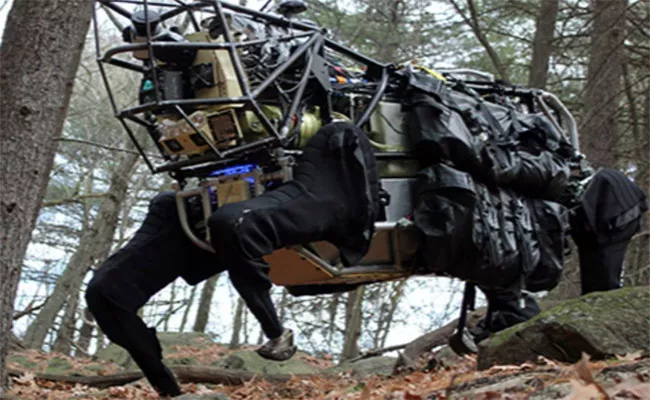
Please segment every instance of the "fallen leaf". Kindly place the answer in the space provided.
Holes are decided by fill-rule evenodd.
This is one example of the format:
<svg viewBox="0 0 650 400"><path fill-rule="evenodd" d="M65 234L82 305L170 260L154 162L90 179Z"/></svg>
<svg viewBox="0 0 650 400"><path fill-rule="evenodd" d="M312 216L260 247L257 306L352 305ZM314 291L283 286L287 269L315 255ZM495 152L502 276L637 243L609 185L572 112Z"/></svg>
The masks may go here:
<svg viewBox="0 0 650 400"><path fill-rule="evenodd" d="M422 396L418 394L414 394L408 391L405 393L404 400L422 400Z"/></svg>
<svg viewBox="0 0 650 400"><path fill-rule="evenodd" d="M367 385L363 387L359 400L370 400L370 391Z"/></svg>
<svg viewBox="0 0 650 400"><path fill-rule="evenodd" d="M575 365L575 370L578 375L584 382L588 383L595 383L594 379L588 364L590 357L589 355L583 352L581 360Z"/></svg>
<svg viewBox="0 0 650 400"><path fill-rule="evenodd" d="M620 397L627 398L631 399L644 400L650 399L650 384L645 383L631 387L624 388L616 393L615 396Z"/></svg>
<svg viewBox="0 0 650 400"><path fill-rule="evenodd" d="M586 385L576 380L572 379L570 382L572 387L572 392L566 397L562 400L600 400L603 398L599 390L594 386L590 384Z"/></svg>

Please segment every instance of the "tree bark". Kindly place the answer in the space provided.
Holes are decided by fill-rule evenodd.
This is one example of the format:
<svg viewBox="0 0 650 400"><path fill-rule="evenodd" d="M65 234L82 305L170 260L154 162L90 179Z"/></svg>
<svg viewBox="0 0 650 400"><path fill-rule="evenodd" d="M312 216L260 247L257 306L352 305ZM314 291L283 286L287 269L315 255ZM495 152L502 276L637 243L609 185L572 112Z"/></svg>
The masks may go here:
<svg viewBox="0 0 650 400"><path fill-rule="evenodd" d="M244 302L242 298L238 298L233 324L233 329L231 338L229 346L230 349L237 349L240 345L240 340L239 340L242 328L242 324L244 311Z"/></svg>
<svg viewBox="0 0 650 400"><path fill-rule="evenodd" d="M183 332L187 323L188 318L191 307L194 301L195 296L197 288L197 286L196 285L192 287L188 301L184 311L179 330L181 332Z"/></svg>
<svg viewBox="0 0 650 400"><path fill-rule="evenodd" d="M329 321L328 328L328 332L327 343L332 343L333 337L334 339L334 334L337 330L336 318L338 313L338 308L340 301L342 295L340 293L336 293L332 295L328 308Z"/></svg>
<svg viewBox="0 0 650 400"><path fill-rule="evenodd" d="M433 331L422 335L406 345L405 349L399 356L395 364L393 373L396 373L402 370L407 370L416 368L420 356L429 351L435 347L446 344L456 328L458 323L458 319L455 320ZM467 327L473 327L487 311L484 307L468 314L467 321Z"/></svg>
<svg viewBox="0 0 650 400"><path fill-rule="evenodd" d="M390 307L387 314L385 318L385 322L383 328L383 334L380 342L379 347L385 347L386 340L390 330L390 328L394 319L398 304L403 295L403 290L407 280L401 280L401 281L394 283L391 299Z"/></svg>
<svg viewBox="0 0 650 400"><path fill-rule="evenodd" d="M531 65L528 86L534 88L543 89L545 88L548 76L549 60L553 50L553 40L559 5L559 0L541 0L539 11L536 21L536 29L533 41L533 48Z"/></svg>
<svg viewBox="0 0 650 400"><path fill-rule="evenodd" d="M209 317L212 299L219 276L219 273L206 281L202 290L196 317L193 329L194 332L205 332Z"/></svg>
<svg viewBox="0 0 650 400"><path fill-rule="evenodd" d="M72 343L74 336L76 321L76 313L78 306L79 294L78 290L74 293L70 293L65 305L65 309L53 348L52 350L69 356L72 347Z"/></svg>
<svg viewBox="0 0 650 400"><path fill-rule="evenodd" d="M90 229L83 233L78 248L72 256L63 274L57 280L54 290L44 306L27 330L24 339L25 345L32 348L41 348L45 338L63 304L70 295L79 291L84 277L89 269L97 262L106 258L110 251L113 237L117 228L121 205L127 194L128 183L139 157L134 154L126 154L113 172L111 178L107 196L100 205L97 216Z"/></svg>
<svg viewBox="0 0 650 400"><path fill-rule="evenodd" d="M640 120L637 105L637 99L634 94L627 63L623 63L622 67L624 84L627 104L629 112L629 122L631 126L633 143L635 144L634 157L634 162L637 168L635 177L638 184L647 194L650 189L650 184L648 181L648 172L650 164L650 150L647 146L650 139L647 131L643 134L643 125ZM629 255L630 255L624 275L625 281L625 286L629 286L646 285L650 284L647 270L650 266L650 235L641 234L631 242ZM648 215L642 216L640 232L644 232L648 231ZM646 121L650 122L650 113L646 109L647 115Z"/></svg>
<svg viewBox="0 0 650 400"><path fill-rule="evenodd" d="M164 317L163 331L167 332L168 331L169 321L174 313L175 313L175 309L174 304L175 306L176 288L176 281L174 281L171 286L171 294L170 296L168 309L166 314Z"/></svg>
<svg viewBox="0 0 650 400"><path fill-rule="evenodd" d="M232 386L237 385L241 385L253 380L263 379L272 382L285 382L293 379L296 375L284 374L259 374L254 372L244 371L236 371L213 367L185 366L174 366L170 368L176 376L180 383L206 383L226 385ZM35 373L35 379L65 383L73 385L79 384L99 388L105 388L113 386L122 386L140 379L144 376L141 371L128 371L112 375L94 376L62 375ZM11 370L9 372L10 376L18 377L22 375L21 371ZM302 374L299 376L308 379L313 377L317 374Z"/></svg>
<svg viewBox="0 0 650 400"><path fill-rule="evenodd" d="M3 35L0 56L2 67L0 74L0 119L2 126L0 133L0 181L2 185L0 196L0 396L4 395L7 383L6 358L12 325L13 305L23 260L44 196L58 142L56 138L60 136L67 113L75 77L92 13L92 3L86 0L36 0L32 1L16 1L9 12Z"/></svg>
<svg viewBox="0 0 650 400"><path fill-rule="evenodd" d="M591 34L590 53L584 99L585 109L585 117L581 124L580 135L581 149L595 167L615 167L617 163L615 150L619 137L617 115L620 97L623 92L621 86L625 16L627 5L627 0L594 0L592 10L594 15Z"/></svg>
<svg viewBox="0 0 650 400"><path fill-rule="evenodd" d="M343 361L359 356L358 339L361 333L362 313L363 299L365 288L366 287L362 286L348 294L346 306L346 324L342 354L340 359Z"/></svg>
<svg viewBox="0 0 650 400"><path fill-rule="evenodd" d="M87 353L89 349L90 342L92 338L92 334L95 326L92 323L94 318L90 310L86 307L83 311L83 322L81 327L79 331L79 335L77 343L77 346L85 352Z"/></svg>

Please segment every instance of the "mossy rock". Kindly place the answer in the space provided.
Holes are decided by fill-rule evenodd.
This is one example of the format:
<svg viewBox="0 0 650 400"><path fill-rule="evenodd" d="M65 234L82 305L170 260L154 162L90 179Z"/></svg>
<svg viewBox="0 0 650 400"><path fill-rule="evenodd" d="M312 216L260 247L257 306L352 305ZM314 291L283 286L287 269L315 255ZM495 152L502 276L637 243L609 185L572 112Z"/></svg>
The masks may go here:
<svg viewBox="0 0 650 400"><path fill-rule="evenodd" d="M574 363L579 360L583 352L589 354L592 359L604 359L639 350L650 351L650 286L624 288L606 292L592 293L564 303L541 313L529 321L514 326L496 334L479 344L478 369L485 369L497 364L520 364L527 361L534 361L540 355L555 360Z"/></svg>
<svg viewBox="0 0 650 400"><path fill-rule="evenodd" d="M362 359L355 362L344 362L337 366L331 368L327 370L327 373L334 374L345 372L350 373L353 377L362 378L371 375L380 375L387 376L391 375L397 359L394 357L372 357L370 358Z"/></svg>
<svg viewBox="0 0 650 400"><path fill-rule="evenodd" d="M38 365L38 363L22 355L14 354L9 354L7 358L7 363L14 363L26 369L31 370L35 369Z"/></svg>
<svg viewBox="0 0 650 400"><path fill-rule="evenodd" d="M170 366L177 365L199 365L199 363L196 359L189 357L176 357L172 358L167 358L165 361L166 364Z"/></svg>
<svg viewBox="0 0 650 400"><path fill-rule="evenodd" d="M47 374L51 374L60 375L66 374L73 370L73 366L70 362L63 358L59 357L54 357L49 360L48 364L44 372Z"/></svg>
<svg viewBox="0 0 650 400"><path fill-rule="evenodd" d="M163 332L157 334L163 350L163 357L176 352L176 346L191 346L200 348L214 343L210 336L204 333L192 332ZM108 347L97 352L96 356L99 360L114 362L123 366L128 365L132 362L130 357L126 351L121 347L111 343Z"/></svg>
<svg viewBox="0 0 650 400"><path fill-rule="evenodd" d="M318 368L310 365L294 356L289 360L280 362L265 359L261 357L254 351L240 350L233 353L227 357L216 361L210 365L221 368L245 371L262 374L282 375L289 374L293 375L314 374L321 372Z"/></svg>

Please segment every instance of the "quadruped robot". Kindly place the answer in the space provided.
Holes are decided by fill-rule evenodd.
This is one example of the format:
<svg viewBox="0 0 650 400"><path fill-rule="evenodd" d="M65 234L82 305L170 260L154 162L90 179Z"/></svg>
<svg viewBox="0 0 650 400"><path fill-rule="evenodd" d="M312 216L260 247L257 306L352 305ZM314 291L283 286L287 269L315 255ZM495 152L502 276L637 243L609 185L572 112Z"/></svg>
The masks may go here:
<svg viewBox="0 0 650 400"><path fill-rule="evenodd" d="M168 173L175 181L178 210L184 231L197 246L212 252L208 230L195 230L189 221L187 199L200 203L205 223L215 208L231 202L245 201L292 179L292 170L300 158L301 148L320 128L334 121L348 121L363 129L372 144L380 178L383 211L376 222L371 246L359 265L342 267L337 249L326 241L279 249L264 258L270 265L270 278L275 284L288 287L316 285L363 284L432 273L418 266L415 257L421 243L417 227L408 218L414 207L419 162L404 127L408 115L403 111L410 74L425 75L444 87L463 87L490 103L494 97L506 98L519 113L539 115L563 136L572 149L570 184L576 197L590 177L580 152L575 119L558 98L549 92L499 82L489 73L467 69L433 70L414 62L401 65L376 61L329 38L327 30L299 17L307 9L302 1L290 0L269 8L269 2L260 11L219 0L96 0L94 19L97 59L115 113L153 174ZM139 86L124 106L118 104L110 71L115 68L139 75ZM121 24L122 43L101 43L99 19L107 16ZM151 157L151 150L159 152L160 157ZM144 137L135 131L146 130Z"/></svg>

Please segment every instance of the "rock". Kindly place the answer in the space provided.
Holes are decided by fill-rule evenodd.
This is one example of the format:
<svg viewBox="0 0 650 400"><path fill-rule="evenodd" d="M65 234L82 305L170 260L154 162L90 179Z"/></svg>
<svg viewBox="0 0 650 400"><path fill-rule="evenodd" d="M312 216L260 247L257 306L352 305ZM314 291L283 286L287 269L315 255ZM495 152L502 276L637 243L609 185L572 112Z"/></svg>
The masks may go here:
<svg viewBox="0 0 650 400"><path fill-rule="evenodd" d="M267 360L260 357L255 351L241 350L233 353L228 357L218 360L210 365L221 368L232 369L264 374L293 374L297 375L304 374L313 374L321 372L318 368L310 365L294 356L290 359L282 362Z"/></svg>
<svg viewBox="0 0 650 400"><path fill-rule="evenodd" d="M14 364L22 369L32 370L36 369L38 364L32 360L23 355L15 354L9 354L7 357L7 364Z"/></svg>
<svg viewBox="0 0 650 400"><path fill-rule="evenodd" d="M159 340L163 349L163 356L175 351L174 346L193 346L200 348L208 344L214 344L213 340L206 333L190 332L163 332L157 334ZM123 366L134 365L128 353L121 347L111 343L108 347L97 352L96 356L99 360L114 362ZM186 359L181 359L181 361L173 360L166 360L173 364L185 364L183 365L194 364Z"/></svg>
<svg viewBox="0 0 650 400"><path fill-rule="evenodd" d="M48 374L60 375L64 375L70 372L74 367L65 359L60 357L54 357L49 360L46 370L44 372Z"/></svg>
<svg viewBox="0 0 650 400"><path fill-rule="evenodd" d="M353 377L362 378L371 375L382 375L387 376L391 375L397 358L393 357L372 357L359 360L353 363L345 362L335 367L332 367L324 372L328 374L335 374L345 372L350 373Z"/></svg>
<svg viewBox="0 0 650 400"><path fill-rule="evenodd" d="M560 361L574 363L580 359L582 352L589 354L592 359L603 359L640 350L650 351L650 342L647 337L650 330L650 291L648 286L643 286L593 293L566 302L540 314L527 322L519 324L496 334L479 344L478 369L485 369L498 364L520 364L527 361L535 361L539 355Z"/></svg>

